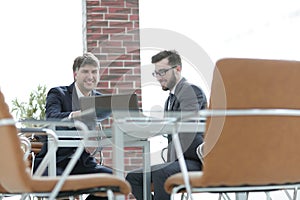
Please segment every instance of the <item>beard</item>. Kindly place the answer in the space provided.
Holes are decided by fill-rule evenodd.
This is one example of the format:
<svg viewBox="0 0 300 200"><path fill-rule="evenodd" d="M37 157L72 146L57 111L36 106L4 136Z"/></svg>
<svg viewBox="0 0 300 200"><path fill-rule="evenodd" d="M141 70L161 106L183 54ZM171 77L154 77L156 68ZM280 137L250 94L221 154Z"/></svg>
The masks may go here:
<svg viewBox="0 0 300 200"><path fill-rule="evenodd" d="M169 88L164 86L162 86L162 90L165 91L169 90Z"/></svg>
<svg viewBox="0 0 300 200"><path fill-rule="evenodd" d="M175 85L177 80L176 79L175 74L172 70L172 75L166 85L167 86L162 86L162 90L165 91L173 89L173 88Z"/></svg>

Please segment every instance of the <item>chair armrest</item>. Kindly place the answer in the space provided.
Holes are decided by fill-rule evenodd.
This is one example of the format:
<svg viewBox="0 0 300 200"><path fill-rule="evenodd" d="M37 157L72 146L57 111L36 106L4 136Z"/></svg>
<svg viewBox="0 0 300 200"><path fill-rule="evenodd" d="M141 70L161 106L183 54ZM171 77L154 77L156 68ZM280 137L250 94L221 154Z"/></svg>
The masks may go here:
<svg viewBox="0 0 300 200"><path fill-rule="evenodd" d="M23 159L24 161L28 161L27 160L31 152L31 143L29 139L27 137L23 136L19 136L20 141L23 148L22 149L24 150L24 154Z"/></svg>
<svg viewBox="0 0 300 200"><path fill-rule="evenodd" d="M55 199L55 198L59 192L63 185L66 179L69 175L74 167L79 158L84 150L85 145L83 144L87 143L89 136L88 132L88 128L83 122L75 120L73 121L53 121L31 120L24 120L23 122L42 125L45 125L54 129L55 129L56 126L75 127L78 129L82 130L84 132L84 136L82 142L79 143L79 145L65 169L59 180L52 191L50 196L49 199ZM47 134L49 133L50 135L54 137L54 141L56 141L56 148L51 148L47 153L36 172L35 175L41 175L41 172L43 172L49 161L49 156L53 153L53 149L55 149L54 153L56 152L57 146L58 138L54 131L51 129L45 129L43 130L48 130ZM39 167L43 164L42 168ZM45 162L45 167L44 165Z"/></svg>
<svg viewBox="0 0 300 200"><path fill-rule="evenodd" d="M88 140L89 137L88 132L89 131L88 128L83 122L79 121L74 121L74 126L79 129L83 131L84 131L85 134L84 135L83 142L80 143L68 164L65 169L60 179L55 186L49 198L51 199L56 197L63 185L66 179L69 175L74 167L79 158L84 150L85 146L84 145Z"/></svg>
<svg viewBox="0 0 300 200"><path fill-rule="evenodd" d="M202 143L197 147L196 151L197 155L200 160L202 164L204 164L203 161L203 147L205 143L204 141L203 143Z"/></svg>
<svg viewBox="0 0 300 200"><path fill-rule="evenodd" d="M14 125L15 127L16 121L12 118L2 118L4 119L0 119L0 126Z"/></svg>
<svg viewBox="0 0 300 200"><path fill-rule="evenodd" d="M19 136L25 137L26 134L31 133L29 134L42 135L46 135L52 139L53 141L53 147L48 149L48 150L45 156L42 161L33 175L36 176L42 176L43 173L46 169L50 161L50 156L51 156L56 153L56 151L58 147L58 138L54 131L50 129L46 128L20 128L19 131L20 131Z"/></svg>

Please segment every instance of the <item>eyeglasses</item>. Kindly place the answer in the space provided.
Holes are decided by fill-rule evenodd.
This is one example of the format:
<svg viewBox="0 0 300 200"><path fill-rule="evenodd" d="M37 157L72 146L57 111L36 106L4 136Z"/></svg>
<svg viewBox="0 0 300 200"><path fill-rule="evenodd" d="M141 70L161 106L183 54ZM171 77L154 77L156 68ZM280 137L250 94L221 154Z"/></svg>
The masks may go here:
<svg viewBox="0 0 300 200"><path fill-rule="evenodd" d="M168 71L177 67L177 65L175 66L173 66L167 69L162 69L158 71L155 71L151 74L155 77L160 76L165 76L166 75L166 71L167 73Z"/></svg>

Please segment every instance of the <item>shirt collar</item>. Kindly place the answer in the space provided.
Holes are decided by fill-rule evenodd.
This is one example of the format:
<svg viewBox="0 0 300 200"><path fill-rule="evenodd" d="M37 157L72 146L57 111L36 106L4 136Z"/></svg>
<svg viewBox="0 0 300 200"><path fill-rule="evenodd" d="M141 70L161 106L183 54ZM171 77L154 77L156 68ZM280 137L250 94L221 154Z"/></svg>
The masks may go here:
<svg viewBox="0 0 300 200"><path fill-rule="evenodd" d="M83 93L82 93L76 83L75 81L75 86L78 98L83 97L84 97ZM90 92L88 96L91 96L91 92Z"/></svg>
<svg viewBox="0 0 300 200"><path fill-rule="evenodd" d="M180 78L177 82L173 88L170 92L171 94L175 94L175 90L178 84L182 79L184 77L180 77Z"/></svg>

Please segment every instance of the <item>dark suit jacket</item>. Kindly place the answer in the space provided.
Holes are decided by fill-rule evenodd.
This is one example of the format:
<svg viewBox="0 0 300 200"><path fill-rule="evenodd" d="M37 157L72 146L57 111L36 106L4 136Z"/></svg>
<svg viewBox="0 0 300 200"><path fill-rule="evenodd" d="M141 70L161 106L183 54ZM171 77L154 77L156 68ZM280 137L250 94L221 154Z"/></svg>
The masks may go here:
<svg viewBox="0 0 300 200"><path fill-rule="evenodd" d="M67 86L63 86L52 88L48 92L46 100L46 116L47 120L51 120L63 119L68 117L72 111L80 110L79 100L74 83L70 84L72 85ZM71 147L65 148L58 148L56 156L57 156L57 164L70 158L76 150L76 148ZM81 156L80 159L84 165L91 167L97 164L92 160L94 159L90 159L90 154L84 151ZM41 152L36 155L36 164L35 169L39 164L45 155L47 151L47 141L45 141L43 146ZM92 91L92 96L100 95L102 94L96 91ZM61 129L63 128L58 128Z"/></svg>
<svg viewBox="0 0 300 200"><path fill-rule="evenodd" d="M168 108L169 97L166 101L165 106L166 112L179 111L198 111L201 109L205 109L207 105L207 100L205 95L203 91L198 87L187 82L185 78L182 78L176 87L174 95L175 95L175 100L173 104ZM184 155L185 159L195 160L199 160L199 159L196 153L196 149L203 141L203 133L179 133L179 137ZM168 161L175 161L177 158L174 146L170 143L171 139L171 135L168 136L169 141L168 152Z"/></svg>

